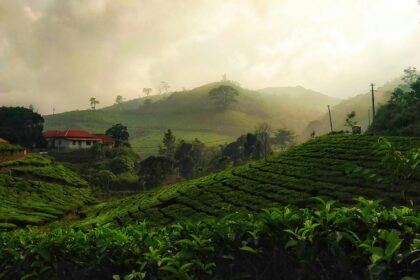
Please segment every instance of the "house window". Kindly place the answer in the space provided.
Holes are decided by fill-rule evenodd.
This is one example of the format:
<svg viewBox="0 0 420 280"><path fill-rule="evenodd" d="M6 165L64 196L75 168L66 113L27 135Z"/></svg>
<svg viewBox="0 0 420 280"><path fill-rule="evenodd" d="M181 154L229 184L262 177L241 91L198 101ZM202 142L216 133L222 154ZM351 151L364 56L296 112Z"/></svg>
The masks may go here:
<svg viewBox="0 0 420 280"><path fill-rule="evenodd" d="M91 145L91 141L86 141L86 145L89 146Z"/></svg>
<svg viewBox="0 0 420 280"><path fill-rule="evenodd" d="M72 140L72 145L76 145L76 140Z"/></svg>

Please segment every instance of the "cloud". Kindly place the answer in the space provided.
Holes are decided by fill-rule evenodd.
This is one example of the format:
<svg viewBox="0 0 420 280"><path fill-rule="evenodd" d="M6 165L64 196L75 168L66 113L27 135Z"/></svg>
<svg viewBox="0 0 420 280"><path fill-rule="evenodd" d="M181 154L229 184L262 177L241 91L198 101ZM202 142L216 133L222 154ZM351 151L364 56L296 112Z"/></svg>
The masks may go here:
<svg viewBox="0 0 420 280"><path fill-rule="evenodd" d="M418 23L420 8L415 1L369 0L356 0L340 1L340 6L333 0L312 1L308 0L261 1L257 0L239 1L205 0L168 1L162 0L128 0L124 1L102 0L91 1L75 0L58 1L48 0L3 0L0 5L0 85L1 103L8 105L26 105L33 103L41 112L48 113L55 107L57 111L89 107L89 97L95 96L104 104L111 104L117 94L132 98L137 97L143 87L155 87L163 80L171 84L173 89L189 88L218 79L224 73L248 87L257 88L274 85L300 85L342 97L359 93L372 81L380 84L398 75L405 66L420 64L420 55L416 48L420 43L420 28Z"/></svg>

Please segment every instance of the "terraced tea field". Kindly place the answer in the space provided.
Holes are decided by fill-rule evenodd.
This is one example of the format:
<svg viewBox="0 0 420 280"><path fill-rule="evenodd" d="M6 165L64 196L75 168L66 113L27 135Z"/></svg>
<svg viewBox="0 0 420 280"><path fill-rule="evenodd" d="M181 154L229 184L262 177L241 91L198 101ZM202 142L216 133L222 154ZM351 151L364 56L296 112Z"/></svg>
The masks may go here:
<svg viewBox="0 0 420 280"><path fill-rule="evenodd" d="M164 224L186 219L199 219L204 217L221 216L231 211L254 212L272 206L289 205L299 207L310 207L313 202L312 197L319 196L329 199L338 200L340 204L353 204L355 197L362 196L373 199L382 199L387 205L398 205L411 203L417 207L420 202L420 182L411 181L397 182L391 178L383 168L379 157L374 153L379 138L372 136L333 135L320 137L291 149L287 152L267 159L251 163L202 178L160 188L139 194L92 206L86 210L87 218L78 222L77 226L110 223L124 225L139 221L146 220L153 224ZM420 147L420 138L391 137L387 139L401 151ZM348 167L357 167L376 175L381 181L367 179L361 175L349 174Z"/></svg>
<svg viewBox="0 0 420 280"><path fill-rule="evenodd" d="M62 165L53 163L48 157L38 156L29 156L19 160L9 161L0 163L0 230L19 226L32 225L37 225L56 220L68 212L79 208L88 202L92 200L92 195L87 187L87 183L74 172Z"/></svg>

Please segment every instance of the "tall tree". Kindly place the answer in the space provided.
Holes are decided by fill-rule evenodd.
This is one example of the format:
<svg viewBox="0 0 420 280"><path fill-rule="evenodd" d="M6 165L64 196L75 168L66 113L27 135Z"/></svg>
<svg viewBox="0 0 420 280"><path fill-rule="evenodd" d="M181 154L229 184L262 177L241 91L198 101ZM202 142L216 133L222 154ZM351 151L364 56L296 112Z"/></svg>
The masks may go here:
<svg viewBox="0 0 420 280"><path fill-rule="evenodd" d="M42 134L44 122L43 117L37 113L34 112L30 109L22 107L0 107L0 137L5 139L14 144L18 144L27 148L42 147L46 144L45 140Z"/></svg>
<svg viewBox="0 0 420 280"><path fill-rule="evenodd" d="M91 97L90 100L90 105L93 110L96 110L96 105L100 103L95 97Z"/></svg>
<svg viewBox="0 0 420 280"><path fill-rule="evenodd" d="M159 154L164 156L169 159L172 160L174 159L176 146L176 139L171 130L172 129L168 129L166 133L164 135L162 142L163 145L160 145L159 148Z"/></svg>
<svg viewBox="0 0 420 280"><path fill-rule="evenodd" d="M121 124L116 124L114 125L106 131L106 134L112 136L115 142L115 147L122 146L129 146L129 141L128 143L129 135L127 127Z"/></svg>
<svg viewBox="0 0 420 280"><path fill-rule="evenodd" d="M169 89L170 89L170 85L166 82L165 81L161 81L159 88L160 94L164 93L164 94L168 93Z"/></svg>
<svg viewBox="0 0 420 280"><path fill-rule="evenodd" d="M148 97L152 91L152 88L143 88L143 90L142 91L145 96Z"/></svg>
<svg viewBox="0 0 420 280"><path fill-rule="evenodd" d="M417 71L416 67L411 67L411 66L403 70L404 72L402 79L404 81L408 84L411 84L415 82L419 76L417 73Z"/></svg>
<svg viewBox="0 0 420 280"><path fill-rule="evenodd" d="M255 134L260 143L261 143L262 147L263 156L266 157L271 153L271 135L273 131L272 127L268 124L266 123L262 123L257 126L255 130Z"/></svg>
<svg viewBox="0 0 420 280"><path fill-rule="evenodd" d="M230 107L233 103L237 102L236 98L239 94L239 92L234 88L230 86L222 85L209 91L209 96L214 102L218 110L224 111Z"/></svg>
<svg viewBox="0 0 420 280"><path fill-rule="evenodd" d="M122 104L124 100L123 96L119 95L117 95L115 102L115 104L120 105Z"/></svg>
<svg viewBox="0 0 420 280"><path fill-rule="evenodd" d="M274 134L274 143L278 145L279 146L281 150L283 150L295 142L296 137L293 131L285 129L277 129L275 133Z"/></svg>
<svg viewBox="0 0 420 280"><path fill-rule="evenodd" d="M138 174L141 182L144 188L150 188L159 186L172 171L172 162L165 157L159 156L151 156L144 160L140 163L139 170Z"/></svg>

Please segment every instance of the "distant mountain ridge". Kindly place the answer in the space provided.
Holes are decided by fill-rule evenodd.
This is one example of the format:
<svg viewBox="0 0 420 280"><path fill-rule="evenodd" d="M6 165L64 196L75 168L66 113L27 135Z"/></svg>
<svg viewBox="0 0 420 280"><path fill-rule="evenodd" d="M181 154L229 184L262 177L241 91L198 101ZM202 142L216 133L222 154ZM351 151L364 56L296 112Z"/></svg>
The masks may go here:
<svg viewBox="0 0 420 280"><path fill-rule="evenodd" d="M262 122L268 123L274 128L289 128L300 134L310 120L321 117L327 103L334 104L338 103L339 99L327 96L317 92L299 87L284 87L264 89L260 91L251 90L238 86L237 83L227 81L210 83L190 90L139 98L96 110L87 110L67 112L59 114L45 116L45 129L84 129L94 133L102 133L116 122L128 126L133 147L144 156L155 153L165 130L172 129L177 137L186 140L197 138L205 143L216 145L232 141L237 138L240 134L253 131L256 125ZM229 110L222 112L215 110L215 106L208 96L210 90L221 85L228 85L234 87L239 93L237 101ZM145 105L147 99L152 101Z"/></svg>
<svg viewBox="0 0 420 280"><path fill-rule="evenodd" d="M301 86L297 86L293 87L269 87L258 90L258 92L265 94L269 94L284 98L286 98L288 102L299 101L302 107L316 108L320 110L325 110L326 106L329 105L333 106L341 102L342 100L338 98L326 95L319 92L308 89Z"/></svg>

